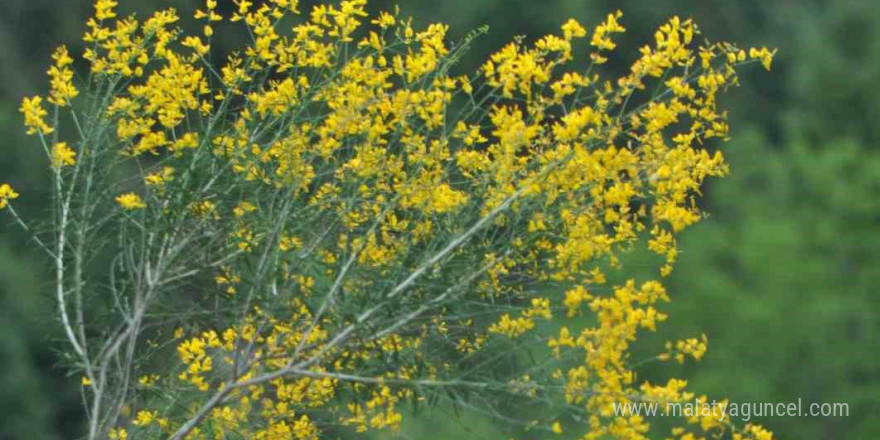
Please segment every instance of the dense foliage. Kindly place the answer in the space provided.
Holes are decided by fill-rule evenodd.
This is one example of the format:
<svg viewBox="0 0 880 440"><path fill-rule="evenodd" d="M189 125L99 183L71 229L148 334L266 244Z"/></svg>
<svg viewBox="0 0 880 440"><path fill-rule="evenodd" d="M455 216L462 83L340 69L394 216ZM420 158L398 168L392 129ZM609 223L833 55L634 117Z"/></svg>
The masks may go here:
<svg viewBox="0 0 880 440"><path fill-rule="evenodd" d="M829 149L816 148L801 140L778 151L766 152L760 147L768 141L754 132L739 137L738 155L730 160L734 171L724 185L710 188L712 218L689 231L680 246L689 257L682 259L669 290L695 293L686 300L672 304L670 315L695 317L686 327L706 331L713 342L712 354L691 377L693 385L703 389L726 390L733 372L739 387L729 390L728 397L737 401L847 402L851 409L850 417L798 418L785 431L792 438L873 438L880 432L869 415L877 410L877 354L865 348L878 339L878 318L873 306L873 287L880 277L875 273L880 247L874 231L880 206L874 195L880 183L880 160L876 153L864 153L852 142L837 142ZM725 310L724 320L700 312L706 310ZM788 422L788 418L763 418L764 423ZM699 270L700 278L684 275Z"/></svg>
<svg viewBox="0 0 880 440"><path fill-rule="evenodd" d="M660 274L667 275L677 256L674 234L701 218L694 199L704 178L727 173L722 155L705 150L702 141L727 136L724 114L716 108L715 95L737 81L733 66L754 58L769 68L771 53L764 48L746 52L727 44L695 47L696 26L688 20L670 20L627 75L614 82L564 69L586 30L574 20L531 46L516 41L491 57L476 76L450 76L449 69L469 41L447 48L444 25L415 30L397 15L376 16L373 33L357 32L365 14L357 1L315 10L286 36L275 33L296 5L277 0L275 8L250 9L245 1L231 20L246 22L254 44L216 66L209 60L213 21L222 21L211 3L195 17L206 22L202 37L180 35L173 11L162 11L142 23L127 18L112 26L114 1L99 1L86 41L95 45L84 54L92 66L86 84L73 85L70 54L62 46L53 57L50 115L38 95L22 103L27 129L42 141L54 176L54 234L33 241L54 259L59 312L90 403L91 436L234 430L247 437L282 435L310 438L344 424L362 430L399 424L398 401L437 400L450 390L471 389L491 408L493 394L511 394L586 410L589 436L640 437L648 427L643 419L609 415L610 403L641 399L690 400L678 380L658 387L637 382L627 350L638 329L651 329L666 316L653 306L667 295L656 281L604 289L604 265L616 266L618 254L642 242L666 259ZM593 65L603 64L621 27L614 13L591 34ZM537 321L587 312L597 319L581 328L539 326ZM657 358L701 357L705 345L697 339L673 345ZM517 354L547 344L556 361L530 365ZM171 329L181 327L174 335L180 366L161 362ZM4 184L0 198L10 213L18 194ZM718 432L729 427L696 418L703 430ZM61 117L76 128L72 137L61 137ZM537 421L553 432L563 429L557 420ZM109 269L90 279L92 263ZM748 427L745 435L767 436L759 427Z"/></svg>

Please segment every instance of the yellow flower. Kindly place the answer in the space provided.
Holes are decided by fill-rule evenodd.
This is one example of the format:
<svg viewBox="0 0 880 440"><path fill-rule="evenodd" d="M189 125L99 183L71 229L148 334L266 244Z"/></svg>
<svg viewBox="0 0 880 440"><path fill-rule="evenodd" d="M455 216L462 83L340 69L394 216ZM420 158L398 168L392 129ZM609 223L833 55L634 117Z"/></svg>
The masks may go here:
<svg viewBox="0 0 880 440"><path fill-rule="evenodd" d="M257 208L251 202L243 201L237 206L233 210L234 215L237 217L242 217L248 213L256 210Z"/></svg>
<svg viewBox="0 0 880 440"><path fill-rule="evenodd" d="M114 9L117 5L117 1L113 0L98 0L95 5L96 12L95 17L98 21L108 19L115 18L116 16Z"/></svg>
<svg viewBox="0 0 880 440"><path fill-rule="evenodd" d="M597 26L592 36L590 44L595 47L598 51L591 54L591 58L597 64L601 64L607 61L606 57L600 55L599 52L605 50L615 50L616 45L610 37L611 34L625 32L626 29L617 22L623 15L621 11L616 11L615 13L607 15L605 22Z"/></svg>
<svg viewBox="0 0 880 440"><path fill-rule="evenodd" d="M5 183L0 184L0 209L4 208L8 205L8 201L14 199L18 198L19 194L15 192L9 184Z"/></svg>
<svg viewBox="0 0 880 440"><path fill-rule="evenodd" d="M383 29L385 29L394 25L395 25L396 21L395 17L387 12L382 11L377 19L372 20L372 23L378 26Z"/></svg>
<svg viewBox="0 0 880 440"><path fill-rule="evenodd" d="M115 199L118 204L122 206L122 208L128 211L146 208L146 206L138 195L133 193L127 193L119 196Z"/></svg>
<svg viewBox="0 0 880 440"><path fill-rule="evenodd" d="M587 30L576 20L572 18L567 21L561 28L564 34L565 40L570 40L574 38L582 38L586 36Z"/></svg>
<svg viewBox="0 0 880 440"><path fill-rule="evenodd" d="M152 387L159 379L159 376L154 374L155 375L148 375L142 376L139 378L139 382L143 387L148 388Z"/></svg>
<svg viewBox="0 0 880 440"><path fill-rule="evenodd" d="M749 58L754 59L759 59L765 69L769 71L774 57L776 53L776 50L772 50L772 51L765 47L759 48L751 48L749 51Z"/></svg>
<svg viewBox="0 0 880 440"><path fill-rule="evenodd" d="M60 46L52 56L55 63L48 71L47 73L50 78L51 88L50 95L47 101L60 107L68 106L68 102L80 94L72 82L73 76L73 72L68 66L74 62L65 46Z"/></svg>
<svg viewBox="0 0 880 440"><path fill-rule="evenodd" d="M166 165L162 170L145 175L145 184L154 188L160 192L164 190L164 186L169 182L173 180L174 168Z"/></svg>
<svg viewBox="0 0 880 440"><path fill-rule="evenodd" d="M505 335L510 338L513 339L534 328L535 324L533 319L530 317L525 317L511 318L509 314L504 314L498 322L492 324L487 330L491 333L497 333Z"/></svg>
<svg viewBox="0 0 880 440"><path fill-rule="evenodd" d="M83 376L81 380L81 384L83 387L87 387L92 385L92 381L87 377Z"/></svg>
<svg viewBox="0 0 880 440"><path fill-rule="evenodd" d="M27 134L31 135L38 134L51 134L54 130L46 124L45 119L48 113L42 106L42 98L38 95L31 98L25 97L19 110L24 116L25 120L24 124L27 129Z"/></svg>
<svg viewBox="0 0 880 440"><path fill-rule="evenodd" d="M132 424L136 426L147 426L157 419L157 411L140 410L137 414Z"/></svg>
<svg viewBox="0 0 880 440"><path fill-rule="evenodd" d="M123 428L114 428L110 430L108 436L111 440L127 440L128 436L127 431Z"/></svg>
<svg viewBox="0 0 880 440"><path fill-rule="evenodd" d="M68 166L73 166L76 162L76 152L69 147L65 142L59 142L53 146L51 161L52 168L59 169Z"/></svg>
<svg viewBox="0 0 880 440"><path fill-rule="evenodd" d="M428 206L430 211L438 213L445 213L453 210L467 202L468 199L466 194L451 188L446 184L440 184L433 189L433 193Z"/></svg>

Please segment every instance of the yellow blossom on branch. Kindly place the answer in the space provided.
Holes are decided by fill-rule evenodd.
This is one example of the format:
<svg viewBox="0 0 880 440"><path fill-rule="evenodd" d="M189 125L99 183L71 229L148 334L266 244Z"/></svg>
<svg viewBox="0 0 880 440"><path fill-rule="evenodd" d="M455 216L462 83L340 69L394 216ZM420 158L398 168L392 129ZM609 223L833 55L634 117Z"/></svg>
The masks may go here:
<svg viewBox="0 0 880 440"><path fill-rule="evenodd" d="M769 71L774 57L776 53L776 49L772 50L772 51L765 47L761 47L760 49L756 48L751 48L749 51L749 56L751 59L755 59L759 60L765 69Z"/></svg>
<svg viewBox="0 0 880 440"><path fill-rule="evenodd" d="M128 211L141 209L146 208L146 206L138 195L134 193L128 193L116 197L116 201L123 209Z"/></svg>
<svg viewBox="0 0 880 440"><path fill-rule="evenodd" d="M65 142L59 142L54 145L51 152L51 164L53 168L59 169L68 166L76 165L76 152L69 147Z"/></svg>
<svg viewBox="0 0 880 440"><path fill-rule="evenodd" d="M10 200L18 198L19 194L15 192L9 184L5 183L0 184L0 209L6 208Z"/></svg>
<svg viewBox="0 0 880 440"><path fill-rule="evenodd" d="M53 129L45 122L45 117L49 114L42 106L42 99L39 95L29 98L25 97L19 110L23 115L25 119L24 124L27 130L27 134L31 135L38 134L44 135L53 133Z"/></svg>
<svg viewBox="0 0 880 440"><path fill-rule="evenodd" d="M64 107L68 106L70 101L79 95L79 92L72 82L74 73L69 67L73 62L66 47L61 45L51 57L55 62L47 73L50 78L50 94L48 101L60 107Z"/></svg>

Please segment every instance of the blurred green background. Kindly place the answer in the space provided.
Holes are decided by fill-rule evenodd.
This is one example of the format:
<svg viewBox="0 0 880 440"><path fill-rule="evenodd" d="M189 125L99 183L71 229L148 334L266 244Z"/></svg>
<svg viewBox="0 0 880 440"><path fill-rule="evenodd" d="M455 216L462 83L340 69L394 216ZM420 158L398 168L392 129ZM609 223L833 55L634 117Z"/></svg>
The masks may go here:
<svg viewBox="0 0 880 440"><path fill-rule="evenodd" d="M695 18L706 37L780 49L771 75L754 68L744 74L741 87L724 99L731 112L733 141L724 147L732 167L732 177L710 183L704 200L711 217L683 235L680 262L668 284L674 299L667 333L684 337L705 332L710 338L710 352L700 365L679 367L675 375L690 378L693 389L739 402L848 402L850 417L757 419L783 439L880 439L880 303L874 294L880 283L880 7L878 0L539 0L400 0L401 11L422 24L437 20L451 24L453 39L487 23L491 32L479 39L461 69L470 69L516 34L534 38L553 31L570 16L591 27L610 11L621 8L628 32L621 40L621 53L632 55L671 14ZM28 246L25 237L13 227L0 228L0 329L0 439L67 439L79 436L81 415L78 383L59 370L53 303L47 293L45 261ZM22 132L17 108L23 95L46 92L44 74L52 47L63 40L75 51L92 3L88 0L3 0L0 4L0 177L23 193L18 208L31 218L45 214L47 177L39 147ZM429 423L418 423L406 438L442 439L469 436L468 421L440 417ZM122 12L173 6L188 12L198 5L192 0L120 0ZM371 9L391 8L395 2L372 0Z"/></svg>

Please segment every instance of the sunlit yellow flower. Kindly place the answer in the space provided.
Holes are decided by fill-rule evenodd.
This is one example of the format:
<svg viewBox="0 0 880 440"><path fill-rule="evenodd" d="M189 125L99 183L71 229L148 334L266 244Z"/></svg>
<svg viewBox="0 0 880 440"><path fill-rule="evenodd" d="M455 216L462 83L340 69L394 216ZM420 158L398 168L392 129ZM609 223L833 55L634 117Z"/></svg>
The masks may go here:
<svg viewBox="0 0 880 440"><path fill-rule="evenodd" d="M151 387L159 380L159 376L154 374L150 375L141 376L138 381L140 385L146 388L150 388Z"/></svg>
<svg viewBox="0 0 880 440"><path fill-rule="evenodd" d="M576 20L572 18L567 21L562 27L563 33L566 40L571 40L574 38L584 38L587 34L587 30Z"/></svg>
<svg viewBox="0 0 880 440"><path fill-rule="evenodd" d="M377 18L372 21L372 23L378 26L383 29L396 25L396 20L394 16L384 11L379 14Z"/></svg>
<svg viewBox="0 0 880 440"><path fill-rule="evenodd" d="M43 135L52 133L53 129L46 124L45 117L49 114L42 106L42 98L38 95L31 98L24 98L21 106L19 110L24 116L25 120L24 124L27 129L27 134L33 135L36 134L41 134Z"/></svg>
<svg viewBox="0 0 880 440"><path fill-rule="evenodd" d="M9 184L5 183L0 184L0 209L7 207L9 200L18 198L19 194L15 192Z"/></svg>
<svg viewBox="0 0 880 440"><path fill-rule="evenodd" d="M97 0L95 4L95 19L100 21L103 20L115 18L116 14L114 10L117 5L117 0Z"/></svg>
<svg viewBox="0 0 880 440"><path fill-rule="evenodd" d="M121 205L123 209L128 211L146 208L146 204L142 203L141 197L134 193L128 193L123 195L116 197L116 202Z"/></svg>
<svg viewBox="0 0 880 440"><path fill-rule="evenodd" d="M152 423L157 419L157 411L141 410L136 414L135 419L132 423L135 426L143 427L148 426Z"/></svg>
<svg viewBox="0 0 880 440"><path fill-rule="evenodd" d="M772 51L765 47L759 48L751 48L749 51L749 57L753 59L758 59L766 70L770 70L773 59L776 53L776 50L772 50Z"/></svg>
<svg viewBox="0 0 880 440"><path fill-rule="evenodd" d="M65 46L61 46L53 53L52 58L55 62L53 66L47 72L50 79L50 92L48 101L60 107L64 107L68 105L69 101L78 96L79 92L73 84L73 72L68 66L74 62Z"/></svg>
<svg viewBox="0 0 880 440"><path fill-rule="evenodd" d="M59 142L53 146L51 153L51 164L53 168L59 169L68 166L76 165L76 152L72 149L64 142Z"/></svg>

